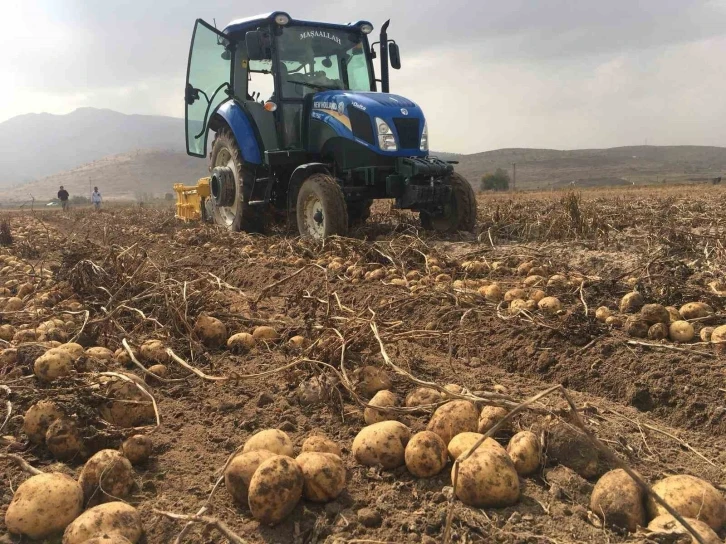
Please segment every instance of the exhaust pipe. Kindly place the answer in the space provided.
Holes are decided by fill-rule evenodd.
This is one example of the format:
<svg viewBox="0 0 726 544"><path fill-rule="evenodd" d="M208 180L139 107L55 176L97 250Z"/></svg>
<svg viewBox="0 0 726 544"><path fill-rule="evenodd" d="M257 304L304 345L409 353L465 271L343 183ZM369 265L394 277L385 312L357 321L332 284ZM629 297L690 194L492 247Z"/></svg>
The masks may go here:
<svg viewBox="0 0 726 544"><path fill-rule="evenodd" d="M380 34L381 82L382 92L389 93L390 86L389 83L389 61L388 48L387 29L390 23L389 19L382 25Z"/></svg>

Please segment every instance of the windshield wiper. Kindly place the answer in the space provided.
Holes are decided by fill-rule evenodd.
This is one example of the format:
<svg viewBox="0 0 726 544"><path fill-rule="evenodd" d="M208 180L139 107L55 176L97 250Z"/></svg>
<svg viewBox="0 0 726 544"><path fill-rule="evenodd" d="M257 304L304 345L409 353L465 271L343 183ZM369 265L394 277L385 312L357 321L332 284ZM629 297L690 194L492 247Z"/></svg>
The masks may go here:
<svg viewBox="0 0 726 544"><path fill-rule="evenodd" d="M338 87L332 86L327 86L322 84L309 82L299 81L295 80L287 79L287 82L295 84L298 84L314 88L326 90L342 90Z"/></svg>

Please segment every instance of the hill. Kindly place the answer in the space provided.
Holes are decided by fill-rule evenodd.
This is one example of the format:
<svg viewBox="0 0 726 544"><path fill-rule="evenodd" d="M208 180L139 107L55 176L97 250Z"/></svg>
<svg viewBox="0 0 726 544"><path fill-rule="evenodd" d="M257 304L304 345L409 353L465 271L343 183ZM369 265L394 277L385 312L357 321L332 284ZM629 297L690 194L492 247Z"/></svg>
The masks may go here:
<svg viewBox="0 0 726 544"><path fill-rule="evenodd" d="M161 116L127 115L110 110L89 108L80 108L66 115L38 114L28 114L15 117L0 123L0 188L58 173L112 155L129 152L135 149L153 148L177 151L184 151L184 124L182 119Z"/></svg>
<svg viewBox="0 0 726 544"><path fill-rule="evenodd" d="M528 189L564 186L573 184L579 186L634 184L673 182L686 182L705 181L723 174L726 170L726 148L701 146L630 146L605 149L564 150L511 148L466 155L456 155L446 160L459 160L458 171L476 186L482 175L500 168L512 172L512 164L516 164L516 178L517 188Z"/></svg>
<svg viewBox="0 0 726 544"><path fill-rule="evenodd" d="M90 196L89 186L98 186L104 199L121 199L138 200L143 195L162 196L173 191L173 183L195 184L198 178L208 175L206 161L202 159L190 157L181 152L147 149L132 152L108 156L61 173L10 188L0 189L0 201L27 202L33 197L40 201L47 201L55 197L59 186L63 185L72 196Z"/></svg>

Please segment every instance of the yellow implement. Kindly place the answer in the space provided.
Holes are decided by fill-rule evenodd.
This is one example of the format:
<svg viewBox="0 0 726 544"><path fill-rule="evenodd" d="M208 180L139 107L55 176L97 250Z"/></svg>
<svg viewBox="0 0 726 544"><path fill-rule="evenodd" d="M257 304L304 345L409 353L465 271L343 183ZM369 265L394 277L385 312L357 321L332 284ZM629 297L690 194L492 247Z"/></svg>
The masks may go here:
<svg viewBox="0 0 726 544"><path fill-rule="evenodd" d="M203 208L204 200L210 196L210 177L201 178L195 186L186 186L182 184L175 184L173 188L176 194L176 218L184 220L185 222L202 220L203 214Z"/></svg>

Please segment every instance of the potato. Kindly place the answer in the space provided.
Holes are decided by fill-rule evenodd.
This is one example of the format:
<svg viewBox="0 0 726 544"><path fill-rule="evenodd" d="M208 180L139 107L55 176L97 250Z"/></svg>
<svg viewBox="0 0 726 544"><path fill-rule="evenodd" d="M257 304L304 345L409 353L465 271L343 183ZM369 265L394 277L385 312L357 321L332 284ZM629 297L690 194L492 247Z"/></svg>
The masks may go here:
<svg viewBox="0 0 726 544"><path fill-rule="evenodd" d="M695 336L695 331L693 326L688 321L675 321L669 325L669 336L672 341L681 342L690 342Z"/></svg>
<svg viewBox="0 0 726 544"><path fill-rule="evenodd" d="M304 453L314 452L327 453L332 453L342 458L341 448L333 441L322 435L312 435L303 442L301 450Z"/></svg>
<svg viewBox="0 0 726 544"><path fill-rule="evenodd" d="M117 377L102 377L101 386L102 395L108 399L99 409L101 416L107 421L122 428L128 428L150 423L156 419L152 401L139 387L147 392L147 387L141 379L132 374L125 374L133 383Z"/></svg>
<svg viewBox="0 0 726 544"><path fill-rule="evenodd" d="M422 431L414 435L409 441L405 448L404 455L405 465L410 473L419 478L429 478L439 473L445 467L447 460L447 450L446 445L438 434L430 431Z"/></svg>
<svg viewBox="0 0 726 544"><path fill-rule="evenodd" d="M79 483L82 488L87 506L93 506L102 502L107 502L117 499L122 499L128 496L134 483L134 473L130 461L116 450L106 449L95 453L85 464L79 476Z"/></svg>
<svg viewBox="0 0 726 544"><path fill-rule="evenodd" d="M364 427L353 440L352 451L355 458L360 464L368 466L381 466L385 469L392 469L403 465L405 461L405 448L411 436L410 429L405 425L396 421L385 421Z"/></svg>
<svg viewBox="0 0 726 544"><path fill-rule="evenodd" d="M395 407L398 403L398 399L395 394L388 390L382 390L377 392L369 402L364 411L364 419L366 424L368 425L382 421L391 420L396 420L396 414L387 410L378 410L371 406L380 407Z"/></svg>
<svg viewBox="0 0 726 544"><path fill-rule="evenodd" d="M295 508L301 497L304 485L304 477L301 469L294 459L286 456L279 455L262 462L253 475L250 482L248 503L253 517L265 525L274 525L280 522Z"/></svg>
<svg viewBox="0 0 726 544"><path fill-rule="evenodd" d="M18 486L8 507L5 516L5 525L11 533L24 535L34 539L41 539L62 531L83 511L83 493L80 485L69 476L59 473L45 473L35 475L26 480Z"/></svg>
<svg viewBox="0 0 726 544"><path fill-rule="evenodd" d="M653 491L665 501L682 516L700 519L716 531L720 530L726 522L726 502L720 492L709 483L699 478L688 475L676 475L667 477L659 481L652 486ZM650 496L646 499L646 507L650 519L669 513Z"/></svg>
<svg viewBox="0 0 726 544"><path fill-rule="evenodd" d="M139 349L139 352L141 359L148 363L153 364L159 363L163 364L171 362L170 356L167 354L166 347L161 340L156 339L152 339L144 342Z"/></svg>
<svg viewBox="0 0 726 544"><path fill-rule="evenodd" d="M668 311L665 307L659 304L646 304L641 308L640 317L650 325L658 323L670 323L670 315Z"/></svg>
<svg viewBox="0 0 726 544"><path fill-rule="evenodd" d="M668 311L669 315L669 323L674 321L678 321L683 320L683 318L680 313L678 309L672 306L667 306L664 308Z"/></svg>
<svg viewBox="0 0 726 544"><path fill-rule="evenodd" d="M663 533L670 533L687 535L691 535L691 543L698 544L698 541L692 537L691 533L684 527L672 516L668 514L664 514L657 517L648 524L648 528L652 531ZM722 544L721 540L711 527L702 521L694 518L684 517L685 521L695 530L706 544Z"/></svg>
<svg viewBox="0 0 726 544"><path fill-rule="evenodd" d="M123 536L118 534L113 533L109 535L105 534L101 536L92 538L84 542L83 544L132 544L129 540Z"/></svg>
<svg viewBox="0 0 726 544"><path fill-rule="evenodd" d="M374 366L365 366L355 370L354 375L356 380L355 387L361 394L368 398L373 397L378 391L391 389L392 383L390 378L384 370Z"/></svg>
<svg viewBox="0 0 726 544"><path fill-rule="evenodd" d="M519 314L523 310L530 312L534 311L537 306L533 300L529 300L515 299L510 304L509 309L509 313L515 315Z"/></svg>
<svg viewBox="0 0 726 544"><path fill-rule="evenodd" d="M34 374L42 381L47 382L51 382L60 377L69 375L73 369L73 361L71 355L66 351L59 348L51 348L42 355L37 358L34 363Z"/></svg>
<svg viewBox="0 0 726 544"><path fill-rule="evenodd" d="M7 301L3 310L6 312L11 312L20 311L24 305L22 299L15 297L10 297Z"/></svg>
<svg viewBox="0 0 726 544"><path fill-rule="evenodd" d="M498 507L511 506L518 501L520 493L518 476L513 463L505 451L495 448L479 448L466 460L458 464L458 476L454 490L457 497L466 505L477 507ZM452 485L455 480L456 464L452 469Z"/></svg>
<svg viewBox="0 0 726 544"><path fill-rule="evenodd" d="M110 349L103 347L92 347L85 350L85 355L88 357L104 361L111 361L114 357L114 353Z"/></svg>
<svg viewBox="0 0 726 544"><path fill-rule="evenodd" d="M280 337L278 333L273 327L267 326L257 326L253 331L252 336L256 341L273 342L279 340Z"/></svg>
<svg viewBox="0 0 726 544"><path fill-rule="evenodd" d="M534 289L530 291L529 295L529 299L530 299L539 304L543 299L547 298L546 292L540 289ZM550 297L553 298L555 297Z"/></svg>
<svg viewBox="0 0 726 544"><path fill-rule="evenodd" d="M499 302L503 299L503 295L501 287L496 283L489 284L491 285L481 287L478 291L485 299L491 302Z"/></svg>
<svg viewBox="0 0 726 544"><path fill-rule="evenodd" d="M600 455L598 450L594 448L585 434L577 428L562 421L554 421L547 429L545 452L550 463L563 465L573 470L585 479L593 478L598 475L600 466Z"/></svg>
<svg viewBox="0 0 726 544"><path fill-rule="evenodd" d="M521 431L511 438L507 447L507 452L514 464L516 470L519 475L526 476L535 472L539 466L541 461L541 446L540 441L536 434L530 431Z"/></svg>
<svg viewBox="0 0 726 544"><path fill-rule="evenodd" d="M452 438L447 447L448 454L451 459L455 460L463 454L467 452L484 436L482 433L470 432L464 432L458 434ZM478 449L486 447L495 447L503 450L502 446L497 441L490 437L488 437L479 447Z"/></svg>
<svg viewBox="0 0 726 544"><path fill-rule="evenodd" d="M636 292L630 292L625 295L621 300L620 305L620 311L623 313L634 313L639 311L643 306L645 302L643 297L640 293Z"/></svg>
<svg viewBox="0 0 726 544"><path fill-rule="evenodd" d="M37 335L36 331L27 329L28 330L17 330L13 337L12 342L17 345L31 342L35 342L37 339Z"/></svg>
<svg viewBox="0 0 726 544"><path fill-rule="evenodd" d="M8 342L12 340L16 332L16 328L9 324L5 324L0 326L0 339Z"/></svg>
<svg viewBox="0 0 726 544"><path fill-rule="evenodd" d="M444 390L449 394L454 395L460 395L464 393L465 389L461 386L457 384L452 383L444 386Z"/></svg>
<svg viewBox="0 0 726 544"><path fill-rule="evenodd" d="M648 338L651 340L661 340L667 338L669 334L669 326L664 323L656 323L649 327L648 334Z"/></svg>
<svg viewBox="0 0 726 544"><path fill-rule="evenodd" d="M250 482L254 473L263 462L278 455L267 450L254 450L235 456L225 469L224 476L225 486L236 502L246 506L248 503L248 495Z"/></svg>
<svg viewBox="0 0 726 544"><path fill-rule="evenodd" d="M515 288L507 291L504 295L504 302L511 302L518 299L523 300L527 299L527 294L525 290L520 288Z"/></svg>
<svg viewBox="0 0 726 544"><path fill-rule="evenodd" d="M612 315L608 317L607 317L605 321L606 325L613 328L621 328L623 325L623 321L621 317L617 316L612 316Z"/></svg>
<svg viewBox="0 0 726 544"><path fill-rule="evenodd" d="M536 274L532 274L527 276L523 282L523 285L527 287L544 286L547 280L542 275Z"/></svg>
<svg viewBox="0 0 726 544"><path fill-rule="evenodd" d="M648 334L650 328L647 322L638 316L636 315L632 315L627 318L625 325L625 330L628 335L632 337L639 338L646 338Z"/></svg>
<svg viewBox="0 0 726 544"><path fill-rule="evenodd" d="M715 328L712 332L711 338L711 342L715 344L717 351L721 353L726 352L726 324Z"/></svg>
<svg viewBox="0 0 726 544"><path fill-rule="evenodd" d="M267 450L275 454L289 457L293 457L293 445L288 435L283 431L276 429L266 429L256 433L247 440L242 451L245 452L260 450Z"/></svg>
<svg viewBox="0 0 726 544"><path fill-rule="evenodd" d="M421 387L414 390L406 396L405 403L405 407L412 407L433 404L435 404L441 401L443 397L439 391L432 388Z"/></svg>
<svg viewBox="0 0 726 544"><path fill-rule="evenodd" d="M74 362L75 361L84 355L84 348L80 344L72 342L68 342L70 343L65 343L59 346L57 349L62 350L69 354Z"/></svg>
<svg viewBox="0 0 726 544"><path fill-rule="evenodd" d="M23 430L33 444L44 444L48 428L54 421L64 416L63 412L54 402L46 400L42 400L30 407L26 412L23 421Z"/></svg>
<svg viewBox="0 0 726 544"><path fill-rule="evenodd" d="M16 364L17 360L17 348L8 348L6 349L0 350L0 365L6 366L12 366Z"/></svg>
<svg viewBox="0 0 726 544"><path fill-rule="evenodd" d="M292 348L297 349L303 349L307 344L307 340L304 336L296 335L289 339L288 343Z"/></svg>
<svg viewBox="0 0 726 544"><path fill-rule="evenodd" d="M437 408L428 424L427 429L438 434L447 445L454 436L463 432L473 432L477 430L478 415L475 406L472 402L465 400L454 400L442 405Z"/></svg>
<svg viewBox="0 0 726 544"><path fill-rule="evenodd" d="M134 366L128 353L124 348L118 348L114 353L114 360L121 366L126 368L130 368ZM138 350L132 347L131 351L138 360L140 355Z"/></svg>
<svg viewBox="0 0 726 544"><path fill-rule="evenodd" d="M45 439L46 445L51 454L58 460L70 460L79 457L85 456L85 447L79 431L76 426L71 420L64 418L59 418L50 424L46 432Z"/></svg>
<svg viewBox="0 0 726 544"><path fill-rule="evenodd" d="M344 490L346 483L346 470L340 457L331 453L307 452L297 456L296 461L302 471L304 479L303 494L305 498L314 502L327 502L333 500Z"/></svg>
<svg viewBox="0 0 726 544"><path fill-rule="evenodd" d="M700 330L699 336L702 342L711 342L712 338L712 335L715 329L714 327L705 327Z"/></svg>
<svg viewBox="0 0 726 544"><path fill-rule="evenodd" d="M636 482L622 469L616 469L608 472L599 479L593 489L590 500L590 509L608 525L628 530L630 532L635 532L639 526L643 527L646 523L646 514L643 500L644 492Z"/></svg>
<svg viewBox="0 0 726 544"><path fill-rule="evenodd" d="M713 314L714 312L713 308L706 304L701 302L692 302L684 305L680 308L679 312L683 320L688 320L707 317Z"/></svg>
<svg viewBox="0 0 726 544"><path fill-rule="evenodd" d="M124 502L116 501L102 504L89 509L74 520L66 529L63 535L63 544L86 544L90 539L104 536L111 537L123 537L133 544L137 544L143 533L143 529L140 516L136 508Z"/></svg>
<svg viewBox="0 0 726 544"><path fill-rule="evenodd" d="M147 370L152 374L144 374L144 380L146 384L153 385L161 383L155 376L159 376L157 377L163 379L168 375L168 366L161 364L153 364Z"/></svg>
<svg viewBox="0 0 726 544"><path fill-rule="evenodd" d="M134 435L122 442L121 451L124 456L130 461L132 465L136 465L141 464L147 461L151 454L153 445L150 437L145 435Z"/></svg>
<svg viewBox="0 0 726 544"><path fill-rule="evenodd" d="M508 410L504 408L492 406L484 406L479 415L478 420L477 431L483 434L488 431L508 414ZM511 424L505 423L504 427L500 427L499 431L505 431L509 429Z"/></svg>
<svg viewBox="0 0 726 544"><path fill-rule="evenodd" d="M237 333L229 337L227 341L227 347L234 353L244 353L254 348L256 341L252 335L246 332L240 332L242 333Z"/></svg>
<svg viewBox="0 0 726 544"><path fill-rule="evenodd" d="M207 348L216 349L224 346L228 338L227 329L223 322L216 318L203 314L196 319L193 330L196 335Z"/></svg>

